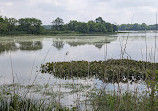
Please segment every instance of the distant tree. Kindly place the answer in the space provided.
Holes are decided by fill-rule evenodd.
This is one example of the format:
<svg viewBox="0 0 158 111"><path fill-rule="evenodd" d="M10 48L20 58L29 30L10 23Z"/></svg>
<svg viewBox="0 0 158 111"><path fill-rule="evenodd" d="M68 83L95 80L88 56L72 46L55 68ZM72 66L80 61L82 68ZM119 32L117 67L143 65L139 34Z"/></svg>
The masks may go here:
<svg viewBox="0 0 158 111"><path fill-rule="evenodd" d="M88 21L88 24L87 22L89 29L88 28L89 32L96 32L96 27L97 29L96 23L93 21Z"/></svg>
<svg viewBox="0 0 158 111"><path fill-rule="evenodd" d="M74 20L71 20L68 24L68 29L72 31L76 31L76 29L78 22Z"/></svg>
<svg viewBox="0 0 158 111"><path fill-rule="evenodd" d="M78 22L77 26L76 27L76 31L83 33L88 33L88 25L86 23L82 22Z"/></svg>
<svg viewBox="0 0 158 111"><path fill-rule="evenodd" d="M126 30L126 24L121 24L119 27L120 30Z"/></svg>
<svg viewBox="0 0 158 111"><path fill-rule="evenodd" d="M118 30L118 29L117 25L113 25L115 24L111 25L113 26L113 32L119 31Z"/></svg>
<svg viewBox="0 0 158 111"><path fill-rule="evenodd" d="M8 31L8 27L7 23L6 23L4 18L1 16L0 17L0 33L6 33Z"/></svg>
<svg viewBox="0 0 158 111"><path fill-rule="evenodd" d="M97 23L96 26L96 32L103 32L103 33L107 32L107 30L104 24L100 23Z"/></svg>
<svg viewBox="0 0 158 111"><path fill-rule="evenodd" d="M149 25L149 30L156 30L156 25Z"/></svg>
<svg viewBox="0 0 158 111"><path fill-rule="evenodd" d="M136 23L132 24L122 24L118 26L118 29L121 30L136 30L134 31L143 30L153 30L154 28L154 26L153 25L149 25L149 26L144 23L140 24Z"/></svg>
<svg viewBox="0 0 158 111"><path fill-rule="evenodd" d="M2 16L0 16L0 23L4 22L4 20Z"/></svg>
<svg viewBox="0 0 158 111"><path fill-rule="evenodd" d="M144 23L142 23L141 26L141 30L148 30L148 26Z"/></svg>
<svg viewBox="0 0 158 111"><path fill-rule="evenodd" d="M54 21L53 19L52 25L52 29L55 30L62 30L63 29L63 25L64 25L63 19L62 19L58 17L58 19L57 17Z"/></svg>
<svg viewBox="0 0 158 111"><path fill-rule="evenodd" d="M15 31L16 29L17 23L18 21L14 18L10 18L6 19L6 22L8 26L8 31Z"/></svg>
<svg viewBox="0 0 158 111"><path fill-rule="evenodd" d="M2 33L6 33L8 31L8 27L7 24L3 23L0 23L0 32Z"/></svg>
<svg viewBox="0 0 158 111"><path fill-rule="evenodd" d="M105 22L105 25L108 33L109 32L113 32L113 28L112 24L107 22L106 24Z"/></svg>
<svg viewBox="0 0 158 111"><path fill-rule="evenodd" d="M19 25L18 28L19 31L23 31L29 34L38 34L42 33L43 30L41 24L42 24L41 20L34 18L22 18L18 20Z"/></svg>
<svg viewBox="0 0 158 111"><path fill-rule="evenodd" d="M126 24L126 30L131 30L133 26L133 24Z"/></svg>
<svg viewBox="0 0 158 111"><path fill-rule="evenodd" d="M149 30L158 30L158 24L153 24L155 25L150 25L148 26Z"/></svg>
<svg viewBox="0 0 158 111"><path fill-rule="evenodd" d="M101 18L103 17L99 17L95 19L95 22L98 23L105 23L105 21Z"/></svg>
<svg viewBox="0 0 158 111"><path fill-rule="evenodd" d="M136 31L141 29L141 27L138 23L134 23L136 24L133 24L132 30L135 30Z"/></svg>

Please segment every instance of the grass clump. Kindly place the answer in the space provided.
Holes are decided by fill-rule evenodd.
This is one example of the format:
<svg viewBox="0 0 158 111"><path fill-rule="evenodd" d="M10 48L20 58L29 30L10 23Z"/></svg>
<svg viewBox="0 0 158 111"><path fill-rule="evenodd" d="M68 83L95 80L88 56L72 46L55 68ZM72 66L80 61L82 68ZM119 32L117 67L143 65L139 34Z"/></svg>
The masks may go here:
<svg viewBox="0 0 158 111"><path fill-rule="evenodd" d="M72 109L65 107L63 108L61 105L53 102L48 101L50 102L48 102L44 103L44 100L40 100L28 99L23 97L16 94L12 95L14 96L7 97L7 98L1 95L0 98L0 111L75 111L75 107L71 108Z"/></svg>
<svg viewBox="0 0 158 111"><path fill-rule="evenodd" d="M150 96L147 95L147 92L144 96L143 94L138 95L128 92L127 92L123 94L110 94L104 91L101 90L97 93L99 94L93 93L92 93L91 97L92 99L90 100L93 107L93 110L102 111L102 110L109 111L158 111L158 99L155 98L154 101L154 106L151 105Z"/></svg>
<svg viewBox="0 0 158 111"><path fill-rule="evenodd" d="M24 98L16 94L14 94L14 95L7 98L2 98L1 96L0 100L1 100L0 106L0 110L3 111L44 111L48 110L46 111L51 111L53 108L53 106L48 106L50 105L44 106L46 105L40 105L40 102L36 100Z"/></svg>

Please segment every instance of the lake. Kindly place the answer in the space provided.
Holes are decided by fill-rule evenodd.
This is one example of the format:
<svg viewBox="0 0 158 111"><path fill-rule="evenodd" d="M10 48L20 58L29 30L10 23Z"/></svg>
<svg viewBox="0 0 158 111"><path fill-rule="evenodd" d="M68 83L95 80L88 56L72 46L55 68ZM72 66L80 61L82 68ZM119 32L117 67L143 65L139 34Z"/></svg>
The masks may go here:
<svg viewBox="0 0 158 111"><path fill-rule="evenodd" d="M27 85L36 85L36 89L39 88L39 94L33 96L38 98L43 89L42 90L42 85L48 84L52 88L48 89L55 92L59 91L63 92L63 96L61 100L62 105L70 106L79 98L80 102L85 99L82 95L87 91L93 88L99 88L106 85L106 90L111 91L118 88L118 84L104 83L98 79L94 78L81 78L76 79L76 78L64 80L64 79L57 78L52 75L48 74L42 74L39 72L41 64L48 62L76 61L82 61L80 60L91 61L97 61L102 60L102 61L110 59L127 59L155 62L158 60L157 45L158 40L157 37L157 33L148 31L150 32L140 32L122 33L100 36L20 36L0 37L0 85L13 84L13 75L14 77L14 82L20 85L26 86ZM145 82L141 81L137 83L131 83L129 80L129 83L120 83L119 85L124 91L128 88L132 91L138 88L140 92L148 89ZM76 84L77 89L80 89L81 85L83 87L82 91L75 93L66 93L74 90L69 86Z"/></svg>

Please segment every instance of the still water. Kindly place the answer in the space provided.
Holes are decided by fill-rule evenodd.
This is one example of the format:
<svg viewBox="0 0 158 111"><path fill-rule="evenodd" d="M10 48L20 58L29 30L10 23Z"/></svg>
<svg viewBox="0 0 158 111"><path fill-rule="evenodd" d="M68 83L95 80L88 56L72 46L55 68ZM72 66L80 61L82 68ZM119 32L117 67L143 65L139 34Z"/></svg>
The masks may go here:
<svg viewBox="0 0 158 111"><path fill-rule="evenodd" d="M79 83L88 85L91 87L96 86L98 89L103 84L100 80L93 78L67 80L65 80L53 77L52 75L46 74L42 74L39 72L41 64L48 62L69 61L77 61L82 60L91 61L95 61L111 59L119 59L126 58L134 60L138 60L154 62L158 60L157 51L156 43L158 42L157 33L153 32L134 32L130 33L122 33L110 35L100 36L25 36L17 37L19 36L5 37L0 37L0 84L13 84L13 77L14 75L15 82L23 85L34 84L41 85L49 83L50 85L57 84L61 84L68 83L70 84L75 83ZM147 89L145 84L141 83L137 84L133 83L129 84L130 90L134 90L136 86L141 90ZM106 84L107 90L113 90L115 86L117 89L117 84ZM69 104L75 99L67 95L62 101L67 100ZM120 83L120 85L124 90L127 86L127 84ZM62 103L67 105L69 105L64 102ZM63 89L65 91L67 90Z"/></svg>

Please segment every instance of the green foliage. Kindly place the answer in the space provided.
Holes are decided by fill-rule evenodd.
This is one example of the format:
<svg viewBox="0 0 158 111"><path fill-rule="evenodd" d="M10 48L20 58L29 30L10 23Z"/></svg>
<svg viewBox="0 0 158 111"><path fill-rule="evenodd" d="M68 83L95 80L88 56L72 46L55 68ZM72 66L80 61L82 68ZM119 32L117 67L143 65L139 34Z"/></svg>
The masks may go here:
<svg viewBox="0 0 158 111"><path fill-rule="evenodd" d="M152 71L153 71L152 67L154 64L154 63L145 62L130 60L123 59L125 60L117 60L99 61L95 61L91 62L85 61L80 61L62 62L57 62L47 63L43 65L41 65L41 72L43 73L47 73L52 74L56 77L68 79L72 77L89 77L94 76L98 78L104 82L108 82L112 83L119 82L128 82L128 80L134 81L145 80L151 80L151 74L149 74L149 78L146 74L147 70ZM155 64L156 65L156 69L158 69L158 64ZM146 66L143 65L146 64ZM126 78L125 80L123 79Z"/></svg>
<svg viewBox="0 0 158 111"><path fill-rule="evenodd" d="M107 32L107 30L106 25L101 23L97 23L96 25L96 29L95 32L103 32L103 33Z"/></svg>
<svg viewBox="0 0 158 111"><path fill-rule="evenodd" d="M51 26L52 30L56 30L60 31L63 30L63 26L64 24L63 19L62 19L58 17L58 18L55 19L52 23L52 28Z"/></svg>
<svg viewBox="0 0 158 111"><path fill-rule="evenodd" d="M69 23L64 25L64 23L62 19L58 17L57 19L52 22L53 23L52 28L52 30L57 31L63 31L67 30L81 33L99 33L116 32L118 29L116 25L106 22L100 17L97 18L93 21L89 21L88 23L75 21L76 20L71 20Z"/></svg>
<svg viewBox="0 0 158 111"><path fill-rule="evenodd" d="M113 32L119 31L118 30L118 29L117 25L112 25L113 27Z"/></svg>
<svg viewBox="0 0 158 111"><path fill-rule="evenodd" d="M89 32L96 32L96 23L93 21L88 21L88 23L87 23L89 28Z"/></svg>
<svg viewBox="0 0 158 111"><path fill-rule="evenodd" d="M52 26L47 25L43 25L42 27L42 23L41 20L34 18L21 18L18 20L17 20L14 18L9 18L0 16L0 34L4 35L8 35L29 34L65 34L65 32L73 34L71 33L79 34L77 33L84 34L99 33L103 34L107 33L116 32L118 29L116 25L106 22L100 17L96 18L94 21L90 21L87 23L83 22L79 22L75 20L70 20L70 22L66 24L65 25L63 19L59 18L59 17L52 21Z"/></svg>
<svg viewBox="0 0 158 111"><path fill-rule="evenodd" d="M8 27L6 23L0 23L0 33L6 33L8 31Z"/></svg>
<svg viewBox="0 0 158 111"><path fill-rule="evenodd" d="M106 110L104 111L157 111L158 109L158 101L156 100L154 101L154 105L153 110L151 110L150 99L149 97L144 97L147 95L142 95L144 94L138 96L134 94L125 92L124 94L114 95L115 94L110 94L103 90L98 90L100 91L96 94L91 94L91 98L93 98L89 101L91 102L93 106L93 110L101 111Z"/></svg>
<svg viewBox="0 0 158 111"><path fill-rule="evenodd" d="M67 25L67 30L76 31L76 29L78 22L74 20L71 20Z"/></svg>
<svg viewBox="0 0 158 111"><path fill-rule="evenodd" d="M88 25L87 24L82 22L78 22L76 28L77 31L83 33L88 33Z"/></svg>
<svg viewBox="0 0 158 111"><path fill-rule="evenodd" d="M113 28L112 24L108 23L105 23L106 28L108 32L113 32Z"/></svg>
<svg viewBox="0 0 158 111"><path fill-rule="evenodd" d="M11 31L15 31L17 27L16 25L18 21L14 18L9 18L7 19L6 17L6 21L8 22L6 22L8 26L8 31L10 32Z"/></svg>
<svg viewBox="0 0 158 111"><path fill-rule="evenodd" d="M0 111L53 111L51 110L56 111L75 111L76 109L75 107L71 108L72 109L65 107L63 108L61 105L53 102L44 103L44 100L40 100L28 99L17 94L12 95L11 93L10 96L10 97L5 98L3 94L2 96L0 93Z"/></svg>
<svg viewBox="0 0 158 111"><path fill-rule="evenodd" d="M104 25L105 21L101 18L103 17L99 17L95 19L95 22L98 23L103 23Z"/></svg>
<svg viewBox="0 0 158 111"><path fill-rule="evenodd" d="M27 33L28 34L40 34L42 31L41 23L42 24L41 20L39 20L35 18L22 18L18 20L19 26L18 24L18 29L19 31L23 31Z"/></svg>
<svg viewBox="0 0 158 111"><path fill-rule="evenodd" d="M21 34L39 34L43 33L44 29L41 25L42 24L41 20L34 18L22 18L18 20L17 20L14 18L0 17L0 34L12 35Z"/></svg>
<svg viewBox="0 0 158 111"><path fill-rule="evenodd" d="M140 24L136 23L134 24L122 24L118 26L118 30L132 30L136 31L143 30L156 30L156 24L154 25L148 25L144 23ZM157 25L158 27L158 24Z"/></svg>
<svg viewBox="0 0 158 111"><path fill-rule="evenodd" d="M7 18L2 18L0 15L0 33L6 33L8 30L8 24L9 24L7 20Z"/></svg>

